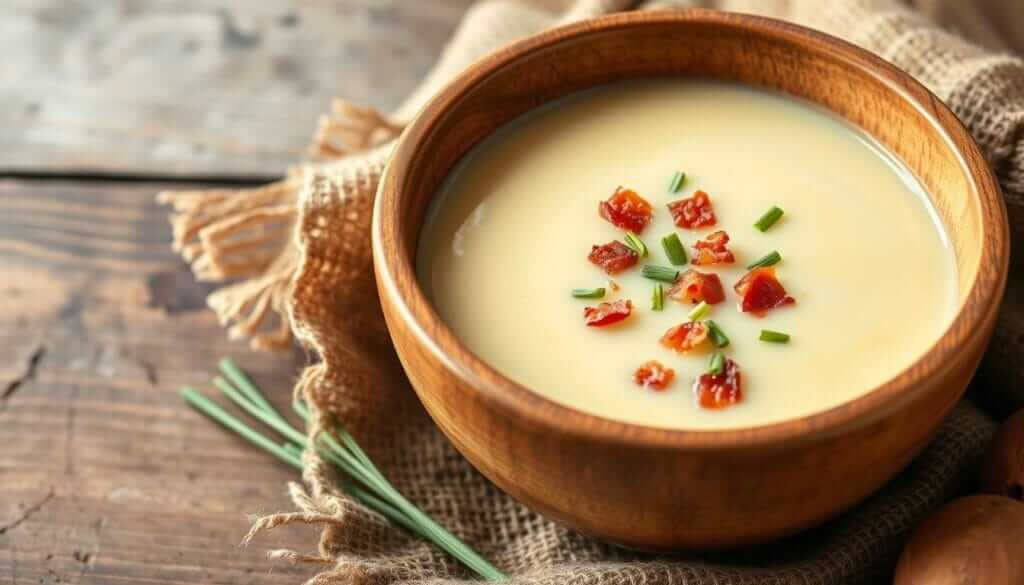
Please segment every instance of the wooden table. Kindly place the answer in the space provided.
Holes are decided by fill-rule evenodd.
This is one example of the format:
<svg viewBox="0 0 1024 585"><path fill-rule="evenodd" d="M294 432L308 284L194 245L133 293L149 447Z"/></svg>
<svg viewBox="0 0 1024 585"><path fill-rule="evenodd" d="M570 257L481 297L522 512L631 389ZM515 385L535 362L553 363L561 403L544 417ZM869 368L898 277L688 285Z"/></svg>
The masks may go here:
<svg viewBox="0 0 1024 585"><path fill-rule="evenodd" d="M285 405L304 355L255 355L242 343L229 343L203 299L210 286L195 283L183 262L170 251L166 211L154 203L153 193L166 188L256 184L272 179L301 156L318 118L335 94L386 110L396 105L430 65L470 0L343 0L238 2L229 0L129 1L26 0L0 3L0 235L0 583L296 583L310 576L310 569L265 561L264 550L281 547L315 551L316 530L275 531L245 551L236 546L249 527L249 515L289 508L284 485L297 475L185 407L177 392L186 383L208 392L218 357L228 355L248 370L278 404Z"/></svg>
<svg viewBox="0 0 1024 585"><path fill-rule="evenodd" d="M471 0L18 0L0 3L0 326L0 583L296 583L308 577L312 570L265 561L266 548L316 549L316 530L279 529L244 551L236 546L249 527L249 515L291 508L284 487L296 474L188 409L177 396L180 385L191 384L208 393L218 357L230 356L250 372L280 407L287 403L303 354L255 355L242 343L230 343L203 302L209 286L195 283L187 268L170 250L166 211L153 202L156 191L209 185L250 186L271 180L302 156L318 116L335 95L385 110L394 107L425 72ZM557 6L566 0L531 0ZM956 22L956 14L935 16Z"/></svg>

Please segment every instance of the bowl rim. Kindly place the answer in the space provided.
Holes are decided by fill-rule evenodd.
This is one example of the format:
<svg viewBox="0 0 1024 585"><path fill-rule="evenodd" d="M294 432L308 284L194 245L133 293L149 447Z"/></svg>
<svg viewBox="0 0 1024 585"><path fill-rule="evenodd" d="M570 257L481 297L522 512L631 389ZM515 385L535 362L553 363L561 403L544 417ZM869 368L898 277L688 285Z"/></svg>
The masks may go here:
<svg viewBox="0 0 1024 585"><path fill-rule="evenodd" d="M972 343L975 337L988 335L985 325L995 320L1007 278L1009 255L1009 230L1002 193L984 156L962 123L937 97L908 74L864 49L822 32L772 18L697 8L614 13L550 29L507 45L474 63L441 89L406 127L381 177L372 218L372 248L380 295L387 295L404 328L446 368L487 401L531 427L610 444L674 450L717 450L741 447L769 448L832 437L877 421L930 388L921 381L939 376L956 365L955 349ZM444 115L476 85L509 64L549 47L618 29L677 23L731 28L779 41L793 42L874 77L916 108L959 158L961 168L968 180L968 196L980 209L980 236L983 242L974 278L956 313L938 339L904 369L860 396L812 414L756 426L721 429L676 429L650 426L603 417L554 401L503 375L465 346L440 317L419 284L415 268L415 250L405 255L401 246L384 247L383 241L398 242L403 238L397 229L398 205L387 205L389 194L399 192L418 149ZM452 359L454 355L463 356L470 364ZM941 344L950 335L955 343Z"/></svg>

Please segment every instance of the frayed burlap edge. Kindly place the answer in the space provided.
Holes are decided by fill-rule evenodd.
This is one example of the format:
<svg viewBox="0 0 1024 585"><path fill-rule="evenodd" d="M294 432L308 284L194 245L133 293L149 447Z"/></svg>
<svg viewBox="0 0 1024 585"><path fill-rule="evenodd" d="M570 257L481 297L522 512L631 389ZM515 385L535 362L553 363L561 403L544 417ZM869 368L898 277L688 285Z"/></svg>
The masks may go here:
<svg viewBox="0 0 1024 585"><path fill-rule="evenodd" d="M310 177L330 167L332 161L343 160L380 144L393 141L404 127L372 109L359 107L340 99L333 102L331 113L321 117L309 150L312 156L323 162L292 167L283 180L259 188L242 190L224 189L201 191L165 191L157 194L157 202L171 206L172 246L190 266L197 281L234 282L210 294L206 302L227 329L230 339L248 339L251 348L258 350L281 350L292 346L293 327L287 315L292 282L299 272L301 249L298 215L300 194Z"/></svg>
<svg viewBox="0 0 1024 585"><path fill-rule="evenodd" d="M314 405L313 433L324 427L326 412L340 413L347 421L360 418L353 404L366 409L366 383L380 373L371 366L388 343L378 313L366 311L347 324L347 330L324 339L316 324L325 318L350 318L344 311L326 316L319 304L298 302L309 274L324 274L323 256L313 252L322 230L363 229L378 177L402 124L442 83L472 59L506 41L556 23L627 7L629 1L578 1L562 19L520 7L518 18L504 18L514 10L507 2L493 2L475 7L430 76L393 118L339 100L320 122L311 151L321 162L294 168L283 181L262 188L239 192L161 193L160 201L174 205L174 244L201 280L243 279L213 293L208 301L233 338L247 338L256 350L288 347L292 331L324 360L305 371L295 391ZM806 10L807 2L726 0L715 4L725 8L776 15L847 37L903 67L939 94L960 115L990 158L1012 205L1024 202L1024 67L1013 57L993 56L932 26L927 20L888 0L848 0L826 10ZM275 515L259 520L246 540L264 529L295 522L325 526L318 555L272 550L274 558L332 566L313 582L348 582L376 574L382 581L420 580L425 573L408 568L381 574L345 550L354 525L365 524L375 530L394 533L382 519L338 493L332 470L314 455L308 455L304 479L310 491L295 484L289 489L299 513ZM567 578L580 582L688 582L693 573L665 570L665 579L651 578L648 564L623 568L621 579L600 571L581 575L548 566L560 577L531 582L555 582ZM338 281L365 292L373 268L366 258ZM323 225L315 209L340 205L352 211L337 217L341 224ZM481 16L494 6L507 10L500 19ZM437 568L447 566L445 559L429 556ZM734 583L731 571L717 576ZM447 570L428 570L426 574L445 575ZM321 298L320 305L337 304Z"/></svg>
<svg viewBox="0 0 1024 585"><path fill-rule="evenodd" d="M416 111L440 86L472 60L503 43L548 26L630 7L630 0L580 0L559 18L517 5L516 18L499 21L478 15L476 22L487 22L485 34L462 26L432 72L392 117L338 99L319 121L309 152L320 162L291 168L284 180L258 189L159 193L159 202L172 205L173 247L189 263L197 279L218 282L238 281L210 294L208 303L233 339L249 339L253 349L280 349L289 347L292 333L287 320L288 285L299 269L296 203L307 173L319 173L335 164L393 140ZM806 3L783 0L724 0L699 4L776 16L839 35L878 54L911 73L945 100L965 123L990 160L1011 206L1024 208L1024 66L1019 58L992 53L936 28L928 19L891 0L848 0L830 5L828 10L806 10ZM504 2L491 2L471 10L478 14ZM662 1L651 4L660 7L698 3Z"/></svg>

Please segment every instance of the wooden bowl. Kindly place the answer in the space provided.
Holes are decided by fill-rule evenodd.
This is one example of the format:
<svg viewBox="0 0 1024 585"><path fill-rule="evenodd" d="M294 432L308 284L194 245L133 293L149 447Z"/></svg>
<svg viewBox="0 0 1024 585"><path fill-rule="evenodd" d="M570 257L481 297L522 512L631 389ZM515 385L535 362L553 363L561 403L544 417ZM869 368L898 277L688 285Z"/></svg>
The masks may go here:
<svg viewBox="0 0 1024 585"><path fill-rule="evenodd" d="M814 526L859 502L898 472L923 448L967 386L989 338L1005 284L1009 251L1006 215L999 188L980 151L956 117L933 95L904 73L871 54L824 34L770 19L701 10L621 13L552 30L513 44L473 65L436 96L406 130L381 181L372 227L373 249L379 292L390 333L407 374L426 409L459 451L500 488L538 511L584 533L632 547L648 549L714 548L761 542ZM709 77L765 87L815 102L867 131L902 159L927 188L952 241L959 272L961 308L941 340L897 376L856 399L820 413L765 426L721 431L664 430L601 418L558 404L503 376L470 352L441 320L417 282L414 266L421 225L430 200L460 157L504 123L536 107L576 91L617 80L660 76Z"/></svg>

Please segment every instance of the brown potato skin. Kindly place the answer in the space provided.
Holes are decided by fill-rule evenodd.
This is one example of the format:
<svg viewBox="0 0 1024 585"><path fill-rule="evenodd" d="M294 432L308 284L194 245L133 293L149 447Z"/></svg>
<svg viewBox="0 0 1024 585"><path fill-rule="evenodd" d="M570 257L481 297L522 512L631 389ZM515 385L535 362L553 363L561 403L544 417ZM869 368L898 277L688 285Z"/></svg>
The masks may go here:
<svg viewBox="0 0 1024 585"><path fill-rule="evenodd" d="M1024 585L1024 504L1006 497L984 494L959 498L943 507L915 529L899 560L893 585Z"/></svg>
<svg viewBox="0 0 1024 585"><path fill-rule="evenodd" d="M982 466L980 480L980 491L1009 497L1024 502L1024 408L1005 421L991 443Z"/></svg>

